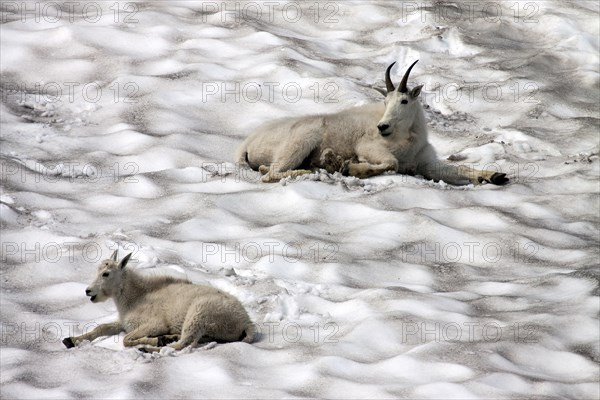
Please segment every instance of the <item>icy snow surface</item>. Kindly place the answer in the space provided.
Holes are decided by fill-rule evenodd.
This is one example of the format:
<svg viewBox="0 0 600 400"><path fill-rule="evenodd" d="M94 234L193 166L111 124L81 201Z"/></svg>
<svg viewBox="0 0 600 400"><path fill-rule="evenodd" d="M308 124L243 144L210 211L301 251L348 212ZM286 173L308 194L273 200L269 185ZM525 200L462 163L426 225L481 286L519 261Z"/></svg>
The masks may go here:
<svg viewBox="0 0 600 400"><path fill-rule="evenodd" d="M477 2L459 3L372 1L316 2L81 2L2 2L1 49L2 97L2 139L1 398L459 398L598 399L599 394L598 202L599 48L598 1ZM395 60L394 79L397 83L407 65L418 58L409 85L425 84L423 96L432 142L442 157L502 170L511 176L510 186L455 187L400 175L384 175L363 181L320 173L277 184L261 184L256 173L236 168L233 149L261 122L283 116L333 112L350 106L379 101L385 67ZM115 249L135 252L131 266L152 274L176 274L229 291L240 299L263 331L256 343L221 344L150 355L122 347L122 334L66 350L59 340L116 318L114 303L91 304L84 294L99 261Z"/></svg>

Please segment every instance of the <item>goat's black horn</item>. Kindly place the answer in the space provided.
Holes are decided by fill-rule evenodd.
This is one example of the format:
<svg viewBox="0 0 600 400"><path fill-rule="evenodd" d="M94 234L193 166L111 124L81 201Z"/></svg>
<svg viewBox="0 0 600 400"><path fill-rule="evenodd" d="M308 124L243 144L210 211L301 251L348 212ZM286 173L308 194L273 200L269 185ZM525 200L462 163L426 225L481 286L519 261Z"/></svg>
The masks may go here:
<svg viewBox="0 0 600 400"><path fill-rule="evenodd" d="M390 77L390 73L391 69L396 63L395 61L394 63L390 64L387 69L385 74L385 78L386 86L388 93L391 92L393 92L395 89L394 85Z"/></svg>
<svg viewBox="0 0 600 400"><path fill-rule="evenodd" d="M416 60L407 70L402 79L398 88L398 91L402 93L406 93L408 91L407 84L410 73L413 67L419 60Z"/></svg>

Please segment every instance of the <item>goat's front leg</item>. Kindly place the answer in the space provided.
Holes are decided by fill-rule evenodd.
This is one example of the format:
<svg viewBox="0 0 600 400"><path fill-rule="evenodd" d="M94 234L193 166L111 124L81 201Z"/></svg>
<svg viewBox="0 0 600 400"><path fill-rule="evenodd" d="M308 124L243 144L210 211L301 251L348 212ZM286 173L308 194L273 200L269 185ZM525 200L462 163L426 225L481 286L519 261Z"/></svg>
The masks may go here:
<svg viewBox="0 0 600 400"><path fill-rule="evenodd" d="M146 323L146 324L139 326L127 334L124 338L123 342L124 346L129 347L140 345L148 345L152 347L139 348L141 351L148 352L156 352L160 350L159 347L165 346L170 343L178 341L182 337L178 334L173 334L168 327L162 324L158 324Z"/></svg>
<svg viewBox="0 0 600 400"><path fill-rule="evenodd" d="M291 178L295 178L302 175L308 174L314 172L310 170L300 169L281 171L274 164L269 167L262 165L259 168L259 172L263 175L261 179L264 183L271 183L278 182L282 179L289 177Z"/></svg>
<svg viewBox="0 0 600 400"><path fill-rule="evenodd" d="M161 348L167 346L168 344L176 342L180 340L181 336L180 334L172 334L168 335L162 335L155 337L143 337L136 339L129 339L127 343L128 346L143 345L145 346L138 348L138 350L145 353L149 353L160 352Z"/></svg>
<svg viewBox="0 0 600 400"><path fill-rule="evenodd" d="M497 185L502 185L508 182L509 178L506 177L506 173L500 173L495 171L485 170L480 170L470 167L463 165L461 165L457 167L460 174L468 179L475 184L480 184L484 182L491 183Z"/></svg>
<svg viewBox="0 0 600 400"><path fill-rule="evenodd" d="M348 174L362 179L381 174L388 171L397 172L399 167L398 161L392 153L384 146L377 146L369 143L364 145L359 145L356 150L358 161L351 161L348 166Z"/></svg>
<svg viewBox="0 0 600 400"><path fill-rule="evenodd" d="M128 338L126 343L124 339L124 344L129 347L139 345L146 345L158 347L163 347L171 343L176 342L180 340L181 336L180 334L164 334L166 335L152 336L144 336L136 339Z"/></svg>
<svg viewBox="0 0 600 400"><path fill-rule="evenodd" d="M430 163L420 168L418 172L427 178L436 181L442 181L452 184L463 184L468 181L476 185L486 182L498 185L503 185L509 181L505 173L501 173L494 171L484 170L480 170L464 165L456 166L440 161L434 163Z"/></svg>
<svg viewBox="0 0 600 400"><path fill-rule="evenodd" d="M485 182L500 185L507 183L509 181L505 173L501 173L494 171L484 170L480 170L464 165L454 165L438 160L433 147L429 145L422 150L417 159L418 163L417 172L422 175L427 179L431 179L435 181L443 180L445 182L458 185L470 182L476 185Z"/></svg>
<svg viewBox="0 0 600 400"><path fill-rule="evenodd" d="M355 163L351 162L348 167L348 175L363 179L382 174L389 171L394 173L397 169L397 162L395 166L393 162L389 162L374 164L367 162L361 162Z"/></svg>
<svg viewBox="0 0 600 400"><path fill-rule="evenodd" d="M91 331L85 334L79 336L73 337L69 337L65 338L62 342L67 348L71 348L81 342L87 340L91 341L99 337L104 336L110 336L119 334L120 332L124 330L120 322L117 321L112 323L100 325Z"/></svg>

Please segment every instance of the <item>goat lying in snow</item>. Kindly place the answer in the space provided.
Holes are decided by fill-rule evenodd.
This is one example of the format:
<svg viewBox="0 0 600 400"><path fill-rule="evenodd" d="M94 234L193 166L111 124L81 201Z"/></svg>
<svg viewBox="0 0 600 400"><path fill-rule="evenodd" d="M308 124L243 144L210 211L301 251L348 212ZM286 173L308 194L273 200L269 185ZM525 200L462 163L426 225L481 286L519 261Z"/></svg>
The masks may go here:
<svg viewBox="0 0 600 400"><path fill-rule="evenodd" d="M318 115L283 119L270 122L260 127L241 144L236 155L236 162L247 163L252 169L261 171L263 182L274 182L286 177L294 177L311 172L314 168L335 169L331 164L331 159L345 160L347 174L361 178L365 178L389 171L412 175L419 174L428 179L456 184L489 182L502 185L508 181L506 174L487 170L479 170L464 166L456 166L438 160L434 149L428 141L426 122L423 110L417 98L421 91L422 85L409 90L407 86L408 77L417 60L408 69L396 91L390 77L390 71L395 62L387 68L385 76L387 91L384 103L364 105L329 115Z"/></svg>
<svg viewBox="0 0 600 400"><path fill-rule="evenodd" d="M186 280L172 277L147 277L125 267L132 253L126 256L118 263L116 250L108 260L104 260L98 268L96 280L86 290L86 294L93 303L101 302L111 298L115 301L119 315L119 321L113 323L100 325L90 332L76 337L65 338L63 342L68 349L85 340L92 340L101 336L115 335L122 331L127 333L124 339L124 346L148 345L153 346L164 346L168 343L177 350L206 341L232 342L237 341L252 342L256 332L255 326L250 320L242 304L234 297L213 287L196 285ZM157 351L158 347L146 347L147 351Z"/></svg>

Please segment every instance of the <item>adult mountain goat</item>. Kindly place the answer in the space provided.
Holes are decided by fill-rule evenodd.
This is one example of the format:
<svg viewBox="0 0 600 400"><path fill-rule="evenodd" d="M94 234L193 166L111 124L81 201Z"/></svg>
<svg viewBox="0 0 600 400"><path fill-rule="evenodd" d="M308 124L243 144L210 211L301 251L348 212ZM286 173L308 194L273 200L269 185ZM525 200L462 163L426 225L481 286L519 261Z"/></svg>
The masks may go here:
<svg viewBox="0 0 600 400"><path fill-rule="evenodd" d="M385 75L387 94L383 103L360 106L329 115L317 115L277 120L261 126L242 143L236 154L236 162L247 163L252 169L261 171L263 182L274 182L286 177L293 177L308 173L314 168L337 169L336 160L344 160L344 173L361 178L365 178L389 171L412 175L419 174L428 179L456 184L489 182L502 185L508 181L506 174L487 170L479 170L464 166L456 166L438 160L435 150L428 141L426 120L418 98L423 85L408 89L407 84L410 72L418 60L408 68L396 90L389 73L395 62L387 68Z"/></svg>
<svg viewBox="0 0 600 400"><path fill-rule="evenodd" d="M111 298L115 301L120 319L113 323L100 325L88 333L75 337L64 338L63 343L68 349L85 340L92 340L101 336L115 335L123 331L127 333L124 339L124 346L148 345L153 346L164 346L168 343L177 350L206 341L232 342L237 341L252 342L256 332L255 326L250 320L242 304L234 297L213 287L196 285L184 279L161 276L144 276L126 266L132 253L127 255L118 263L116 250L109 259L102 262L98 268L96 279L85 291L93 303L104 301ZM157 351L158 347L147 347L146 350Z"/></svg>

